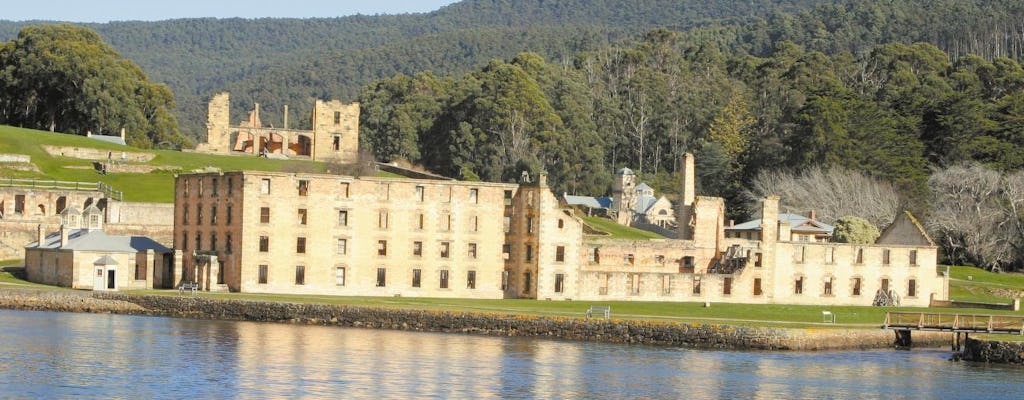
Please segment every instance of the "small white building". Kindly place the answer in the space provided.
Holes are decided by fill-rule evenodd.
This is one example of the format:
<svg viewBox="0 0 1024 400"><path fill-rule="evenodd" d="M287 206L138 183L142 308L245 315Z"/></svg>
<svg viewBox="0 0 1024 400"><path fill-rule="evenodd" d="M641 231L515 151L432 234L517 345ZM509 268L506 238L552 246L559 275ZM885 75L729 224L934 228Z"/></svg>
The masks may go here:
<svg viewBox="0 0 1024 400"><path fill-rule="evenodd" d="M43 223L38 226L38 240L25 246L25 270L28 281L77 289L98 290L152 289L155 282L161 283L173 279L174 266L180 263L180 257L174 257L174 251L145 236L128 236L110 235L103 231L104 212L94 205L89 205L83 213L73 206L67 208L60 214L61 224L59 231L47 234Z"/></svg>

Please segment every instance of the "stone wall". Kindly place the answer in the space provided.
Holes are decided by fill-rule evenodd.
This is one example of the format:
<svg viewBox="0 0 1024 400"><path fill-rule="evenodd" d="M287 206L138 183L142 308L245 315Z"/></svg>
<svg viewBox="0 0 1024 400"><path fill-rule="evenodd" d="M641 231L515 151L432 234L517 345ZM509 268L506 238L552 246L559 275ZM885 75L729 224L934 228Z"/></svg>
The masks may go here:
<svg viewBox="0 0 1024 400"><path fill-rule="evenodd" d="M46 152L52 156L59 156L100 161L108 160L121 161L122 152L92 148L86 148L70 146L56 146L44 145L43 147ZM125 156L124 161L131 162L150 162L155 156L155 154L142 152L123 152Z"/></svg>
<svg viewBox="0 0 1024 400"><path fill-rule="evenodd" d="M959 360L991 363L1014 364L1024 364L1024 342L1006 342L982 340L967 338L964 343L963 351L955 354L954 359Z"/></svg>
<svg viewBox="0 0 1024 400"><path fill-rule="evenodd" d="M17 154L4 153L0 153L0 163L31 163L31 157L27 155Z"/></svg>
<svg viewBox="0 0 1024 400"><path fill-rule="evenodd" d="M0 308L37 309L155 315L207 319L298 323L398 330L528 337L542 337L584 341L658 345L711 349L816 350L890 348L893 342L893 332L873 329L795 329L609 320L557 317L542 317L416 310L401 310L332 305L207 299L200 297L135 295L107 292L92 293L92 299L82 299L79 292L55 292L68 294L68 298L42 291L42 300L33 295L18 294L21 290L0 290ZM914 337L915 346L948 345L949 335L918 332Z"/></svg>

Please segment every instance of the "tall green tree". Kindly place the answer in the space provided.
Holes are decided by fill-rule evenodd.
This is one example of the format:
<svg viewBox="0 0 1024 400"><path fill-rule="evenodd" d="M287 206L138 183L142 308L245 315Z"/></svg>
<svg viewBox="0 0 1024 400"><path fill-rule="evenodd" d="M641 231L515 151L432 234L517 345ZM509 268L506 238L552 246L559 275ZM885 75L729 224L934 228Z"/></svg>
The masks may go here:
<svg viewBox="0 0 1024 400"><path fill-rule="evenodd" d="M6 43L0 51L0 123L61 132L83 134L89 131L100 134L117 134L122 128L128 132L127 142L140 147L150 147L157 144L183 145L189 142L179 134L177 123L170 110L174 108L173 95L167 86L150 82L140 68L132 62L123 58L99 37L97 33L85 27L63 24L30 26L23 28L16 39Z"/></svg>

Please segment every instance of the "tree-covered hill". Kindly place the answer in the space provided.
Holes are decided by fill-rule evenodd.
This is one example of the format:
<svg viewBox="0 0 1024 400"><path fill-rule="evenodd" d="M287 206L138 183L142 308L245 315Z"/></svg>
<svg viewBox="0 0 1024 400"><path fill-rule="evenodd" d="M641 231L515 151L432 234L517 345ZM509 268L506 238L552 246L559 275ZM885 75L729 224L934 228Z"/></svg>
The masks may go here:
<svg viewBox="0 0 1024 400"><path fill-rule="evenodd" d="M314 98L335 98L351 102L368 83L400 73L411 74L427 71L440 75L464 74L486 65L491 59L508 59L523 51L535 52L550 60L571 60L577 53L632 41L651 29L662 28L685 33L681 40L693 43L714 42L729 51L770 57L777 42L790 41L814 52L860 54L881 43L930 42L954 58L973 53L988 58L1006 56L1019 59L1024 48L1024 4L1011 0L897 0L886 2L867 2L856 0L560 0L464 0L430 13L310 19L183 19L153 22L132 21L91 24L119 53L139 64L151 79L167 84L176 95L178 120L184 133L200 139L205 131L205 102L214 92L232 90L237 117L254 102L261 102L268 122L280 124L282 105L289 104L294 111L290 120L304 124ZM0 21L0 39L11 40L27 22Z"/></svg>
<svg viewBox="0 0 1024 400"><path fill-rule="evenodd" d="M154 22L116 22L87 25L100 33L120 53L140 65L153 80L170 85L179 105L178 119L184 132L196 138L205 133L205 102L215 91L232 90L236 115L257 100L264 108L271 123L286 103L296 112L291 121L304 121L314 98L336 98L352 102L365 84L400 72L410 74L426 70L441 74L464 73L484 65L492 58L507 58L523 51L539 52L547 57L570 56L579 50L591 50L660 26L680 30L723 19L743 18L804 9L824 0L681 1L677 0L572 0L560 1L464 0L431 13L312 19L184 19ZM21 26L39 22L0 22L0 40L14 39Z"/></svg>

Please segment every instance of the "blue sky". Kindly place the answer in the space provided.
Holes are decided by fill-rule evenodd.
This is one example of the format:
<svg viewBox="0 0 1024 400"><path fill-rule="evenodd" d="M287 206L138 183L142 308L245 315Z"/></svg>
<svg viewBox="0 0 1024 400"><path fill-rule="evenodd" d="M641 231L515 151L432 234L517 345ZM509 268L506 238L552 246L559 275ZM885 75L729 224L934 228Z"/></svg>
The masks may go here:
<svg viewBox="0 0 1024 400"><path fill-rule="evenodd" d="M458 1L454 0L244 0L172 0L166 1L128 0L12 0L0 7L0 20L43 20L77 22L101 22L131 20L144 20L149 21L182 18L203 17L229 18L234 17L252 18L273 17L334 17L357 14L387 14L428 12Z"/></svg>

